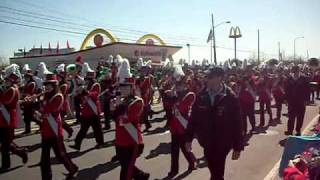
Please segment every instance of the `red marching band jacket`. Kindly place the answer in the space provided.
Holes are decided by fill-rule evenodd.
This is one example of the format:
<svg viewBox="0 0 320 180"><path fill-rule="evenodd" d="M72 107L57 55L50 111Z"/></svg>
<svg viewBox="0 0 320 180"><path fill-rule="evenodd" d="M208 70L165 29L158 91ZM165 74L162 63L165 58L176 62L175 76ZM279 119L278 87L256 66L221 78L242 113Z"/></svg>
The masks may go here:
<svg viewBox="0 0 320 180"><path fill-rule="evenodd" d="M141 129L140 119L143 112L144 103L142 99L137 97L128 105L128 106L124 115L117 116L116 125L116 132L115 145L118 146L130 146L139 144L143 144Z"/></svg>
<svg viewBox="0 0 320 180"><path fill-rule="evenodd" d="M45 99L42 103L42 107L41 105L40 113L43 115L47 115L42 119L41 130L41 134L43 139L54 138L59 137L63 137L63 131L61 119L60 111L64 101L62 93L58 93L49 99Z"/></svg>
<svg viewBox="0 0 320 180"><path fill-rule="evenodd" d="M1 92L0 95L0 127L3 128L17 128L18 124L18 113L17 109L19 97L20 97L20 93L17 87L13 86L14 87L11 87L7 90L5 92Z"/></svg>
<svg viewBox="0 0 320 180"><path fill-rule="evenodd" d="M101 106L99 98L99 95L101 91L101 87L99 83L94 83L89 91L87 95L83 96L82 95L81 112L81 117L86 117L99 116L100 118L101 110Z"/></svg>
<svg viewBox="0 0 320 180"><path fill-rule="evenodd" d="M35 94L36 92L36 83L35 82L31 82L27 83L24 87L24 91L23 89L24 93L23 95L26 96L31 96Z"/></svg>
<svg viewBox="0 0 320 180"><path fill-rule="evenodd" d="M264 79L264 80L259 82L257 86L259 94L259 101L263 101L264 102L273 100L272 99L271 93L272 83L272 79L270 78L266 78L268 79Z"/></svg>
<svg viewBox="0 0 320 180"><path fill-rule="evenodd" d="M172 110L172 116L168 117L170 118L169 122L169 126L171 133L176 134L184 134L184 132L190 119L190 111L192 106L195 101L196 96L194 92L189 92L180 100L173 105Z"/></svg>
<svg viewBox="0 0 320 180"><path fill-rule="evenodd" d="M63 115L67 114L70 110L70 98L68 94L70 88L68 84L66 83L62 84L60 87L60 91L64 98L62 107L61 108L61 115Z"/></svg>
<svg viewBox="0 0 320 180"><path fill-rule="evenodd" d="M147 106L151 103L152 89L152 78L150 76L146 76L140 86L141 92L141 96L144 102L144 105Z"/></svg>
<svg viewBox="0 0 320 180"><path fill-rule="evenodd" d="M246 105L250 105L255 103L256 95L254 91L251 87L246 87L244 84L243 87L242 86L239 94L239 98L240 104L245 106Z"/></svg>
<svg viewBox="0 0 320 180"><path fill-rule="evenodd" d="M275 83L275 84L272 91L273 95L276 99L283 99L285 96L284 86L283 88L280 83L276 82L278 83Z"/></svg>

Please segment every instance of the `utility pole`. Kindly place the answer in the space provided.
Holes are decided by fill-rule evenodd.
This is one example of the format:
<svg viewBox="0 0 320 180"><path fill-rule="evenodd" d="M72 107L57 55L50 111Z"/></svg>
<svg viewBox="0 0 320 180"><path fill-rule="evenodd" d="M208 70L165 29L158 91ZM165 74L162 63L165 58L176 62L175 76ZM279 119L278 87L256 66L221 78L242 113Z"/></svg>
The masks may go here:
<svg viewBox="0 0 320 180"><path fill-rule="evenodd" d="M282 60L281 55L280 42L278 42L278 55L279 57L278 58L280 62Z"/></svg>
<svg viewBox="0 0 320 180"><path fill-rule="evenodd" d="M309 53L307 49L307 60L309 60Z"/></svg>
<svg viewBox="0 0 320 180"><path fill-rule="evenodd" d="M259 28L258 31L258 64L260 64L260 37Z"/></svg>
<svg viewBox="0 0 320 180"><path fill-rule="evenodd" d="M188 63L191 64L190 59L190 44L188 44L190 43L186 44L188 48Z"/></svg>
<svg viewBox="0 0 320 180"><path fill-rule="evenodd" d="M213 40L212 38L213 44L213 49L214 53L213 51L214 61L215 65L217 65L216 52L216 45L215 38L216 40L215 35L214 21L213 14L211 14L212 24L212 34L213 32L212 36Z"/></svg>

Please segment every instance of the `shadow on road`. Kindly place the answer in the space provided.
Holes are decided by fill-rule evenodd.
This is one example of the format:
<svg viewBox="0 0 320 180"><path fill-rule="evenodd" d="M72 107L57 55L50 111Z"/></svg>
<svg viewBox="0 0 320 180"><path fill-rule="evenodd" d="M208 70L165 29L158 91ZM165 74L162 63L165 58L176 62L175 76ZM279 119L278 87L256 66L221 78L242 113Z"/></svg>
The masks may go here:
<svg viewBox="0 0 320 180"><path fill-rule="evenodd" d="M0 174L2 174L10 172L18 169L24 166L22 165L20 165L18 166L4 170L0 170Z"/></svg>
<svg viewBox="0 0 320 180"><path fill-rule="evenodd" d="M279 145L283 147L286 145L287 139L287 138L284 139L279 141Z"/></svg>
<svg viewBox="0 0 320 180"><path fill-rule="evenodd" d="M151 159L156 157L162 154L170 154L171 150L170 151L171 147L171 143L163 143L163 142L159 144L155 149L150 151L149 155L148 155L144 158L149 159Z"/></svg>
<svg viewBox="0 0 320 180"><path fill-rule="evenodd" d="M163 133L167 131L167 128L163 127L157 127L156 129L149 131L146 132L142 135L147 136L157 134Z"/></svg>
<svg viewBox="0 0 320 180"><path fill-rule="evenodd" d="M83 179L89 180L93 180L97 179L101 174L109 173L107 172L111 171L119 166L119 163L113 162L109 162L102 164L98 164L90 168L83 169L78 172L77 176L72 179L77 180L85 180Z"/></svg>

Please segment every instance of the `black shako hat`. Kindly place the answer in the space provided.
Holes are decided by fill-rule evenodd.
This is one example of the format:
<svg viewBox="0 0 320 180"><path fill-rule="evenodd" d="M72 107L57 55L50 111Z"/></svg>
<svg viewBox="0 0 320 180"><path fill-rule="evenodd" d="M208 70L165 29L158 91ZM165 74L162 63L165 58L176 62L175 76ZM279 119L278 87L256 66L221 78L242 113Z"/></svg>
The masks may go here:
<svg viewBox="0 0 320 180"><path fill-rule="evenodd" d="M223 68L219 67L212 67L207 70L205 72L207 78L220 77L224 76L225 74L225 72Z"/></svg>

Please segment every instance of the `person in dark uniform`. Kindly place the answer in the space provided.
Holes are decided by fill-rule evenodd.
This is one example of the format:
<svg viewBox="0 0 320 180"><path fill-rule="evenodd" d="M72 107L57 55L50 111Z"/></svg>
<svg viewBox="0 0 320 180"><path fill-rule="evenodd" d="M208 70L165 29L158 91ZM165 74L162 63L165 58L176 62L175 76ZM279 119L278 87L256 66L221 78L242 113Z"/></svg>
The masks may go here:
<svg viewBox="0 0 320 180"><path fill-rule="evenodd" d="M301 135L301 130L303 123L306 107L307 102L308 104L309 98L309 85L306 77L302 75L300 71L299 66L294 66L291 70L291 74L288 78L285 84L285 94L288 105L288 114L289 118L288 123L288 128L286 132L284 133L287 135L291 135L293 134L294 126L296 131L296 135Z"/></svg>
<svg viewBox="0 0 320 180"><path fill-rule="evenodd" d="M101 89L100 84L96 82L95 83L94 77L95 79L95 73L93 72L88 72L86 78L86 83L87 87L83 92L81 95L81 119L80 124L81 122L80 130L77 135L75 139L75 145L69 147L71 147L75 149L80 150L81 144L86 135L89 128L92 127L96 141L97 145L96 144L96 148L101 148L104 142L104 141L102 129L100 122L100 114L101 112L99 96Z"/></svg>
<svg viewBox="0 0 320 180"><path fill-rule="evenodd" d="M135 95L135 87L134 89L135 80L132 78L128 78L125 83L120 85L121 97L120 97L118 92L118 96L111 103L111 109L115 109L114 112L114 117L116 124L115 144L116 152L116 156L119 161L121 166L120 175L120 180L129 180L133 179L142 180L148 180L150 175L150 174L144 172L135 166L136 159L142 154L144 147L142 136L141 127L140 121L143 110L144 105L143 100Z"/></svg>
<svg viewBox="0 0 320 180"><path fill-rule="evenodd" d="M186 147L191 150L191 141L196 136L200 144L204 150L204 155L208 163L208 167L211 174L211 180L224 180L224 174L226 158L230 151L233 149L232 159L237 160L240 156L240 152L244 149L243 138L243 130L241 118L239 101L235 96L232 90L223 83L224 75L224 70L219 67L213 67L207 73L207 78L206 87L198 95L192 109L190 122L187 127L186 134L187 142Z"/></svg>
<svg viewBox="0 0 320 180"><path fill-rule="evenodd" d="M35 115L40 119L42 119L41 130L42 143L41 147L42 147L40 167L41 169L41 175L43 180L52 180L52 174L50 158L50 152L52 148L57 158L64 164L65 168L69 171L68 178L71 178L78 171L78 167L72 162L71 158L67 154L63 140L63 131L62 122L60 114L60 110L63 104L63 94L59 93L58 82L57 78L55 74L48 74L44 83L45 88L45 92L43 100L41 103L41 107L39 111L36 111Z"/></svg>

